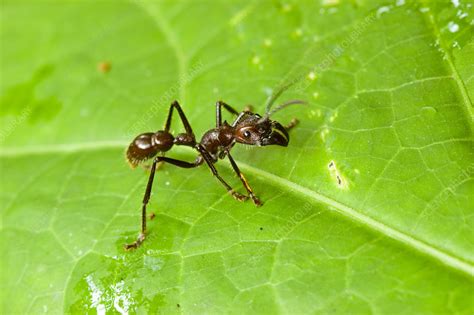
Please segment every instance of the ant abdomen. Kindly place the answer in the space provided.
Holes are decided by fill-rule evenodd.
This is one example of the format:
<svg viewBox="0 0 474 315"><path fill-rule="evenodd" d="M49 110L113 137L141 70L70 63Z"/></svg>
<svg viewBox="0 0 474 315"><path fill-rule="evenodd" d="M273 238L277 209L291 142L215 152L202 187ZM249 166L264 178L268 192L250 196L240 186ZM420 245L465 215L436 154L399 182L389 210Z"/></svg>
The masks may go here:
<svg viewBox="0 0 474 315"><path fill-rule="evenodd" d="M127 150L126 155L128 161L132 167L136 167L138 165L142 162L152 158L159 152L165 152L171 149L174 143L174 137L169 133L165 131L159 131L155 133L144 133L139 135L132 141Z"/></svg>

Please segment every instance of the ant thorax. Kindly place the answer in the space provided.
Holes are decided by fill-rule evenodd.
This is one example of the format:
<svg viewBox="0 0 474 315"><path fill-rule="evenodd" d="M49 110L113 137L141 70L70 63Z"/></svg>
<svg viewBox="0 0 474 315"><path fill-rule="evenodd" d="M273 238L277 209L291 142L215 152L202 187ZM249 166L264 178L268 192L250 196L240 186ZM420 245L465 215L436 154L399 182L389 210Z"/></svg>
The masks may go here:
<svg viewBox="0 0 474 315"><path fill-rule="evenodd" d="M204 134L200 142L201 146L205 148L213 157L217 158L217 154L224 149L232 147L234 140L234 128L230 126L224 122L221 126L210 130Z"/></svg>

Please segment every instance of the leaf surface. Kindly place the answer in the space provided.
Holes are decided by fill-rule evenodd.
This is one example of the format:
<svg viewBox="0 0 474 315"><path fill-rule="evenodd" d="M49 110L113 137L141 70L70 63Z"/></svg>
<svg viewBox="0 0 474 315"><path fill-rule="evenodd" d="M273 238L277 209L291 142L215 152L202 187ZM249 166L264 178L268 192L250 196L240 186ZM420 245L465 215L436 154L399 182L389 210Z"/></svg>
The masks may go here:
<svg viewBox="0 0 474 315"><path fill-rule="evenodd" d="M0 145L2 274L2 313L124 313L128 312L179 313L297 313L380 314L443 313L469 314L473 312L473 267L474 263L472 101L474 97L473 6L465 1L357 1L348 3L336 1L192 2L49 2L18 1L1 3ZM214 105L220 98L240 110L250 103L260 114L270 92L285 82L296 82L279 100L304 99L309 106L291 107L273 116L284 124L297 116L301 122L291 133L290 146L257 148L235 147L231 152L265 206L257 208L250 202L239 203L230 197L204 166L190 171L166 165L157 173L149 210L155 213L145 245L133 252L123 252L122 244L133 241L138 232L141 201L148 173L140 168L132 172L124 161L124 149L136 134L161 128L171 101L178 98L198 137L215 124ZM226 160L216 164L221 175L242 193L243 189ZM196 152L179 148L167 156L193 161ZM176 134L184 129L175 117L173 128Z"/></svg>

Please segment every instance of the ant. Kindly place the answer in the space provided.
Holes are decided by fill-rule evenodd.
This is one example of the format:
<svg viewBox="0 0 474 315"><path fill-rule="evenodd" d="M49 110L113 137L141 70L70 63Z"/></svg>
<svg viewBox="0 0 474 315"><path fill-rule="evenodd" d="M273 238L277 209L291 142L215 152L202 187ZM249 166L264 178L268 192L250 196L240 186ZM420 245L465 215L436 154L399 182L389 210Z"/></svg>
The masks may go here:
<svg viewBox="0 0 474 315"><path fill-rule="evenodd" d="M148 181L142 203L141 231L137 240L133 243L124 245L125 250L136 249L144 242L146 233L146 208L150 198L155 173L158 163L166 162L182 168L196 168L205 162L213 173L231 195L238 201L245 201L250 197L256 206L261 206L262 202L255 194L229 152L236 143L260 146L272 145L287 146L289 142L288 131L297 124L298 120L294 119L285 127L278 122L270 119L271 115L289 105L305 103L303 101L295 100L289 101L280 105L274 109L270 110L272 103L283 92L283 88L267 101L266 114L262 116L247 109L239 113L229 105L221 101L216 102L216 127L206 132L198 143L196 140L193 131L179 103L175 101L171 104L166 122L163 129L156 132L149 132L138 135L129 146L125 155L130 165L134 168L145 161L153 158ZM248 194L243 195L233 190L231 186L220 176L214 165L220 159L224 159L226 156L229 160L233 169L239 177ZM193 163L167 157L163 154L170 150L174 145L187 146L197 150L199 154ZM173 110L177 111L186 132L173 136L170 132ZM221 112L222 107L237 117L232 124L222 121Z"/></svg>

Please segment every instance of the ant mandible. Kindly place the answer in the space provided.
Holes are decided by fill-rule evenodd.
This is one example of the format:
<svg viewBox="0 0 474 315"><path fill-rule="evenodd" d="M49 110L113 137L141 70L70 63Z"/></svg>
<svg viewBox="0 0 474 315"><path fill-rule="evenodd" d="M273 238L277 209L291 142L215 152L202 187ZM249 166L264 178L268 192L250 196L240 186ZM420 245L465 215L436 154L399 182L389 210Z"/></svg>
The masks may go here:
<svg viewBox="0 0 474 315"><path fill-rule="evenodd" d="M163 130L155 132L142 133L135 138L129 146L125 156L133 168L142 162L153 158L151 169L142 204L141 231L137 240L133 243L124 245L125 250L138 248L145 241L146 229L146 208L150 198L157 163L164 162L183 168L192 168L197 167L206 162L215 177L222 183L229 193L238 201L245 201L250 197L256 206L261 206L262 202L256 196L231 155L230 151L236 143L261 146L272 145L287 146L289 141L288 131L299 122L295 119L285 126L269 118L273 113L289 105L305 103L298 100L289 101L270 111L273 102L282 91L280 91L267 102L266 113L263 117L246 109L240 113L229 105L221 101L216 102L216 127L206 132L198 143L195 139L195 135L179 103L175 101L171 104L166 122ZM239 177L249 196L236 192L219 174L214 165L219 159L223 159L228 158L234 170ZM169 151L174 145L187 146L197 150L199 154L193 163L163 156L165 152ZM185 132L174 136L169 132L174 108L176 109L184 126ZM226 121L222 122L221 113L222 107L237 117L230 126Z"/></svg>

